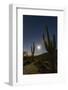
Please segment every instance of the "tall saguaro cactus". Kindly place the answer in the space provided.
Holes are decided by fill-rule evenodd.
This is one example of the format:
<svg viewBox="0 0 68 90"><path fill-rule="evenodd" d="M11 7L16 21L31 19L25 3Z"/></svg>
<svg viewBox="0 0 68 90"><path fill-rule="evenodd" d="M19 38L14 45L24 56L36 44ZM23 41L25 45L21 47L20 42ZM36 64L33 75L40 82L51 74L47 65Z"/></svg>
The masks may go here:
<svg viewBox="0 0 68 90"><path fill-rule="evenodd" d="M35 44L34 41L31 47L31 48L32 60L34 59L35 49Z"/></svg>
<svg viewBox="0 0 68 90"><path fill-rule="evenodd" d="M46 39L44 33L43 34L43 39L45 48L48 52L49 57L48 57L50 62L51 62L52 67L52 71L55 71L55 65L57 64L56 61L56 43L55 36L54 34L51 40L51 38L48 31L48 26L45 27L46 33Z"/></svg>

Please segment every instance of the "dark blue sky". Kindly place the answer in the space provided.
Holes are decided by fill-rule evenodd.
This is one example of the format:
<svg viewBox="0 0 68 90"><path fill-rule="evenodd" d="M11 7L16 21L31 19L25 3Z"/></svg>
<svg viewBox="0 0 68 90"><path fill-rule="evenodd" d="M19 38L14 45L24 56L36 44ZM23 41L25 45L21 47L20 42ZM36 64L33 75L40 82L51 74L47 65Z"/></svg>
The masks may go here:
<svg viewBox="0 0 68 90"><path fill-rule="evenodd" d="M35 46L37 47L37 45L41 45L41 49L40 50L36 50L38 49L36 48L35 55L38 55L45 52L47 51L45 50L43 41L42 37L42 33L44 32L46 36L45 25L49 26L48 27L48 30L51 37L52 39L52 36L54 33L57 40L57 17L55 16L36 16L32 15L34 16L30 15L23 15L23 47L24 51L27 51L29 55L30 53L31 55L31 46L33 42L35 42Z"/></svg>

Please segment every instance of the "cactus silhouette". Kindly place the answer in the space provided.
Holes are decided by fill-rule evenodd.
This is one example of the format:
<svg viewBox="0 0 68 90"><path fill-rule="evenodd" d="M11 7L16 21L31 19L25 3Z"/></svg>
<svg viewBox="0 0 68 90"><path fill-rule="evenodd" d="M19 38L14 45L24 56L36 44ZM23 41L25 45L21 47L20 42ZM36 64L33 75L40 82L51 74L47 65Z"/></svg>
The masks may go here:
<svg viewBox="0 0 68 90"><path fill-rule="evenodd" d="M34 41L31 47L31 50L32 60L34 60L35 48L35 44Z"/></svg>
<svg viewBox="0 0 68 90"><path fill-rule="evenodd" d="M53 40L51 40L48 30L48 26L45 27L47 37L45 38L44 32L43 35L43 39L45 47L45 48L48 52L49 53L53 53L56 48L56 44L55 35L53 35ZM47 39L47 40L46 41L46 39Z"/></svg>
<svg viewBox="0 0 68 90"><path fill-rule="evenodd" d="M53 72L57 71L55 70L57 62L56 64L56 43L55 36L54 34L51 40L51 38L48 31L48 26L46 24L45 28L46 32L46 38L43 32L43 40L45 48L47 51L49 56L48 57L50 64L51 62L52 68L52 72Z"/></svg>
<svg viewBox="0 0 68 90"><path fill-rule="evenodd" d="M53 48L55 49L56 48L56 44L55 35L53 35Z"/></svg>

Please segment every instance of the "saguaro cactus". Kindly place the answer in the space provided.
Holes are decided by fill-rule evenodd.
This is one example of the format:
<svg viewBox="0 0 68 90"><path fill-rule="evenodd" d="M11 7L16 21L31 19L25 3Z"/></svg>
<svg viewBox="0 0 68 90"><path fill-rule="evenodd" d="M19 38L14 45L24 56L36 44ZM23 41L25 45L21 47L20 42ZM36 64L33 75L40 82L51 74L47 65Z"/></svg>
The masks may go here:
<svg viewBox="0 0 68 90"><path fill-rule="evenodd" d="M48 26L47 25L45 31L46 29L46 36L47 36L45 40L45 36L43 32L43 39L45 47L45 49L49 52L47 53L52 53L56 48L56 44L55 35L53 35L53 40L51 40L48 30ZM46 39L47 39L47 40L46 41Z"/></svg>
<svg viewBox="0 0 68 90"><path fill-rule="evenodd" d="M46 39L44 33L43 34L43 39L45 48L47 51L49 56L48 57L49 62L51 62L52 68L52 72L55 72L55 67L56 69L55 65L57 64L56 61L56 43L55 36L54 34L51 40L51 38L48 31L48 26L45 27L46 33Z"/></svg>
<svg viewBox="0 0 68 90"><path fill-rule="evenodd" d="M34 59L35 49L35 44L34 41L31 47L31 48L32 60Z"/></svg>

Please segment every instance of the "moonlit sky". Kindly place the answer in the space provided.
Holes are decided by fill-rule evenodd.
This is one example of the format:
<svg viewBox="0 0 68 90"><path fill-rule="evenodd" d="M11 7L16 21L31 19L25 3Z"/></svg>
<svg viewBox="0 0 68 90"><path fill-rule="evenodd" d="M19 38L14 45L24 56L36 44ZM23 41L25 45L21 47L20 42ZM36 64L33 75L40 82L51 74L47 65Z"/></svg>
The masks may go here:
<svg viewBox="0 0 68 90"><path fill-rule="evenodd" d="M37 55L47 52L44 46L44 45L43 41L42 36L43 31L45 33L45 37L46 37L46 33L45 26L46 24L48 26L48 30L51 38L52 38L52 35L55 34L56 40L57 43L57 17L55 16L37 16L27 15L23 15L23 50L29 53L27 54L30 55L31 55L31 46L34 41L35 43L35 48L36 46L35 53L35 55ZM42 48L38 49L37 47L39 46Z"/></svg>

